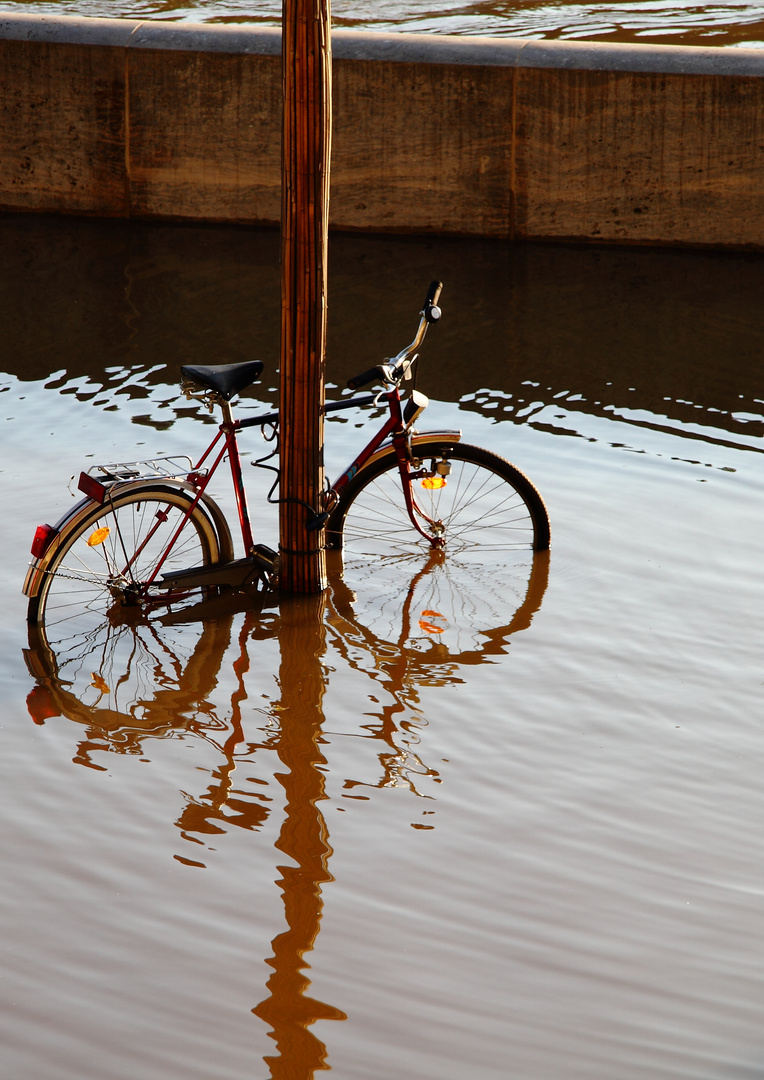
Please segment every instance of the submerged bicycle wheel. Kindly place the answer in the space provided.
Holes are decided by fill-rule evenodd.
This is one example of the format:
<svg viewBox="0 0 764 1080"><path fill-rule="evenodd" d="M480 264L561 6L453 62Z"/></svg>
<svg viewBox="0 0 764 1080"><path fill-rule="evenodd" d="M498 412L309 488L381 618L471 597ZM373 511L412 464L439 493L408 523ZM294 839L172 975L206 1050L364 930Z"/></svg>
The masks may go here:
<svg viewBox="0 0 764 1080"><path fill-rule="evenodd" d="M489 564L512 552L548 550L550 539L549 521L543 501L529 480L509 462L488 451L465 444L433 441L413 447L426 475L412 482L412 493L423 515L417 520L428 535L441 540L447 556L456 556L463 561ZM395 452L391 451L358 474L343 493L328 525L329 542L342 547L345 558L384 557L429 550L428 541L413 527L406 510Z"/></svg>
<svg viewBox="0 0 764 1080"><path fill-rule="evenodd" d="M94 504L69 531L62 529L63 540L48 563L38 595L29 600L28 622L44 622L53 645L64 638L88 637L105 620L122 618L131 608L140 607L148 599L164 604L173 599L158 589L152 597L143 586L152 576L169 543L180 526L193 500L187 492L169 485L148 485L116 493L102 505ZM161 569L165 572L213 563L221 558L216 530L206 513L197 504Z"/></svg>
<svg viewBox="0 0 764 1080"><path fill-rule="evenodd" d="M417 518L424 530L443 542L435 547L413 527L406 509L396 457L392 451L358 474L344 492L328 524L328 540L342 549L342 577L361 621L372 628L375 636L404 645L409 661L431 668L436 679L439 664L474 663L503 648L507 636L527 623L540 602L544 587L533 587L548 573L545 560L550 541L549 522L542 499L528 479L507 461L487 451L467 445L435 440L414 445L420 477L412 482L412 493L424 517Z"/></svg>

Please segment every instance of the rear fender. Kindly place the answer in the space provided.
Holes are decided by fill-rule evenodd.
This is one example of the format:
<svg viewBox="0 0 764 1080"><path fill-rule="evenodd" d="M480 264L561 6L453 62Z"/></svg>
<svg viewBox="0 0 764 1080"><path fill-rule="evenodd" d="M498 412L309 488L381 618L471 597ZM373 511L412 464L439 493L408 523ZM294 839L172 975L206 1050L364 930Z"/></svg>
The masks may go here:
<svg viewBox="0 0 764 1080"><path fill-rule="evenodd" d="M88 497L78 502L65 514L61 517L54 527L56 534L41 557L30 562L22 589L23 595L31 599L37 596L45 576L58 551L81 526L84 519L100 504ZM202 493L198 504L209 519L217 535L221 562L229 562L233 557L233 545L230 530L221 510L211 498ZM145 490L149 487L172 488L181 491L190 506L198 493L193 485L185 481L162 478L154 482L145 480L115 484L109 488L109 494L113 496L117 492L121 495L127 494L132 490Z"/></svg>

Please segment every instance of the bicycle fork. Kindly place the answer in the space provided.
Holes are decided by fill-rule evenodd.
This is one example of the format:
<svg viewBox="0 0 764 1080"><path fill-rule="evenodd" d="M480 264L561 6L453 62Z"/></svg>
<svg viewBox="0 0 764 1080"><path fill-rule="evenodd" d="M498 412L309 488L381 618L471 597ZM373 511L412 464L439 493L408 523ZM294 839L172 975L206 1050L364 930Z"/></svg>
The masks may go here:
<svg viewBox="0 0 764 1080"><path fill-rule="evenodd" d="M444 527L441 521L436 521L424 512L414 496L412 481L416 479L432 480L436 482L434 486L445 486L445 473L436 468L435 474L425 469L411 470L412 454L408 436L404 430L394 434L392 441L396 454L406 508L412 525L430 544L435 550L445 546ZM425 530L420 524L420 519L427 523L429 531Z"/></svg>

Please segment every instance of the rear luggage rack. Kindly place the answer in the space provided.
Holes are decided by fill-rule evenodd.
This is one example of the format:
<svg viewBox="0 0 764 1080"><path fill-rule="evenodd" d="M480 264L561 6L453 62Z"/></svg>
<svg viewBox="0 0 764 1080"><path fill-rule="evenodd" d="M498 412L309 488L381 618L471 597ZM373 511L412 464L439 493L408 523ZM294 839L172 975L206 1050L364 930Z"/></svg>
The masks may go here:
<svg viewBox="0 0 764 1080"><path fill-rule="evenodd" d="M156 458L149 461L141 461L96 465L87 470L86 474L103 483L163 478L176 478L187 475L192 470L192 463L190 458L185 456Z"/></svg>
<svg viewBox="0 0 764 1080"><path fill-rule="evenodd" d="M190 458L184 455L177 457L165 457L144 461L104 464L91 466L89 470L80 474L77 487L82 493L100 503L104 502L107 488L119 483L163 479L182 479L189 474L193 466Z"/></svg>

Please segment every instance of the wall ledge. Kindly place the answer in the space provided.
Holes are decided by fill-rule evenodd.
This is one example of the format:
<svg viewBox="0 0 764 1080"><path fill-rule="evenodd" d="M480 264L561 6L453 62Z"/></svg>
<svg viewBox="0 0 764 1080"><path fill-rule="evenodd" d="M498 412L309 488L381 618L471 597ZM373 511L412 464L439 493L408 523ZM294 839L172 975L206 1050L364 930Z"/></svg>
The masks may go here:
<svg viewBox="0 0 764 1080"><path fill-rule="evenodd" d="M333 57L337 60L536 69L557 69L665 74L764 77L764 49L746 49L548 40L528 40L484 37L395 33L391 34L335 29L332 33ZM280 56L281 29L239 24L212 24L151 20L132 20L6 13L0 14L0 40L92 45L174 51Z"/></svg>
<svg viewBox="0 0 764 1080"><path fill-rule="evenodd" d="M334 30L334 115L330 225L336 229L372 232L477 236L503 239L764 248L764 50L526 40ZM281 217L281 28L0 13L0 211L276 225Z"/></svg>

